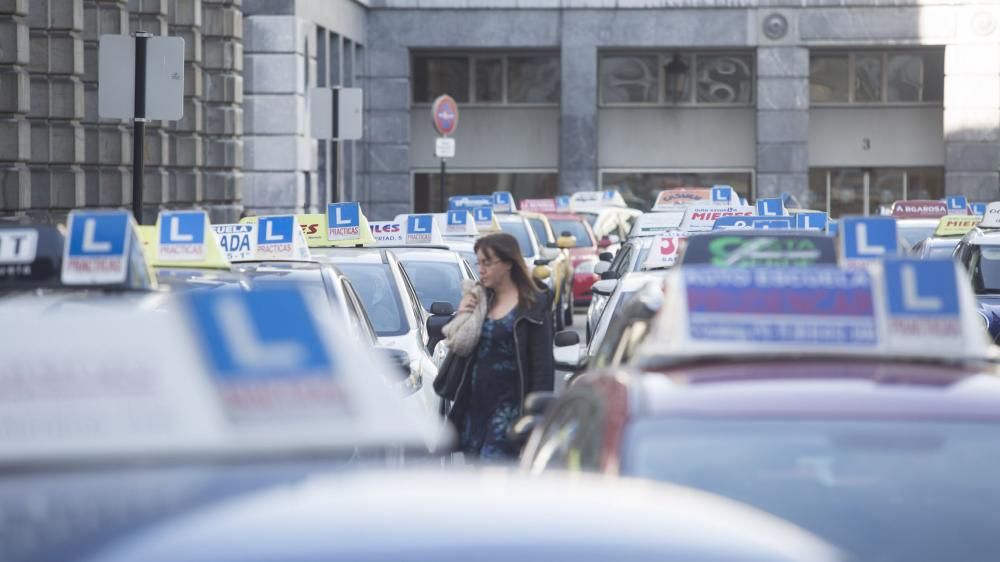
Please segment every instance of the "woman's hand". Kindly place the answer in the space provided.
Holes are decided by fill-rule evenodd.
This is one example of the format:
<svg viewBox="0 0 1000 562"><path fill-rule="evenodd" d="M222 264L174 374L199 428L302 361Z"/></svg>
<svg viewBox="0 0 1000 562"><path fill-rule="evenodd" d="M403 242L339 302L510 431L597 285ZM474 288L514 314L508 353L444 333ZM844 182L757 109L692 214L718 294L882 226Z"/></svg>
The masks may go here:
<svg viewBox="0 0 1000 562"><path fill-rule="evenodd" d="M478 304L479 297L476 291L470 291L465 293L460 303L458 313L469 313L473 312Z"/></svg>

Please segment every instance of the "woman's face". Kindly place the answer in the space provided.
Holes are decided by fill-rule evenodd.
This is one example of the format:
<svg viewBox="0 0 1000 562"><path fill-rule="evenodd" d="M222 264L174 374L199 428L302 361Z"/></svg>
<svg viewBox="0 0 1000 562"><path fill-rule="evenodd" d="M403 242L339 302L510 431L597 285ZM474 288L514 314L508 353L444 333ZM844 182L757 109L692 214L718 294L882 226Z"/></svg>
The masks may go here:
<svg viewBox="0 0 1000 562"><path fill-rule="evenodd" d="M499 260L488 247L487 249L481 249L477 251L478 269L481 284L487 288L495 288L500 285L502 281L510 279L510 274L511 264Z"/></svg>

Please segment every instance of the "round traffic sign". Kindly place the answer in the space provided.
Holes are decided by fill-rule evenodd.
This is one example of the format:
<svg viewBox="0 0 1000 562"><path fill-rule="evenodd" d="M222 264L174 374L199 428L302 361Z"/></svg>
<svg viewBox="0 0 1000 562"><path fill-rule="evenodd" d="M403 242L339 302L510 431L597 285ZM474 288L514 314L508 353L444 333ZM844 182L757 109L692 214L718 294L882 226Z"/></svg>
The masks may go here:
<svg viewBox="0 0 1000 562"><path fill-rule="evenodd" d="M453 134L457 128L459 116L457 103L450 95L441 95L433 101L432 110L432 119L434 126L438 133L444 136Z"/></svg>

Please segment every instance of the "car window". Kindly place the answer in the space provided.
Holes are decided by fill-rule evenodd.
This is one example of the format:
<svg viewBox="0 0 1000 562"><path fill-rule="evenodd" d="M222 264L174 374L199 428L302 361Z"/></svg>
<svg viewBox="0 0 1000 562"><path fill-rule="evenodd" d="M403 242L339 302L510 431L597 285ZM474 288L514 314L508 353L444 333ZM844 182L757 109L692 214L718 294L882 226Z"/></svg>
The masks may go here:
<svg viewBox="0 0 1000 562"><path fill-rule="evenodd" d="M349 309L356 328L360 333L364 334L364 338L370 343L375 344L374 337L376 333L368 317L364 306L349 280L345 278L342 284L344 293L349 302Z"/></svg>
<svg viewBox="0 0 1000 562"><path fill-rule="evenodd" d="M436 302L449 302L457 311L462 295L461 283L463 276L458 263L420 261L403 257L400 261L416 292L420 303L424 310L429 312L432 304Z"/></svg>
<svg viewBox="0 0 1000 562"><path fill-rule="evenodd" d="M531 234L529 233L524 221L504 221L500 223L502 231L511 234L517 239L522 255L526 258L534 258L535 252L531 240Z"/></svg>
<svg viewBox="0 0 1000 562"><path fill-rule="evenodd" d="M900 222L898 225L898 234L903 239L907 249L911 248L920 241L932 236L937 227L935 224L927 225L913 225Z"/></svg>
<svg viewBox="0 0 1000 562"><path fill-rule="evenodd" d="M627 244L622 246L618 253L614 257L609 267L609 270L617 272L619 275L623 274L629 265L634 247L632 244Z"/></svg>
<svg viewBox="0 0 1000 562"><path fill-rule="evenodd" d="M545 245L555 241L550 239L550 238L544 222L542 219L534 218L527 219L531 227L535 234L536 239L542 244Z"/></svg>
<svg viewBox="0 0 1000 562"><path fill-rule="evenodd" d="M575 213L580 217L584 218L595 231L595 234L599 235L596 230L596 223L598 216L596 213Z"/></svg>
<svg viewBox="0 0 1000 562"><path fill-rule="evenodd" d="M576 247L584 247L593 246L597 243L591 236L583 222L572 220L552 220L551 225L557 237L561 237L565 231L576 238Z"/></svg>
<svg viewBox="0 0 1000 562"><path fill-rule="evenodd" d="M995 423L947 422L919 420L833 420L659 417L640 419L628 428L623 445L622 474L697 488L725 496L771 513L848 550L851 559L890 562L934 562L964 558L980 558L982 553L1000 552L996 507L1000 501L1000 484L993 459L1000 458L1000 425Z"/></svg>
<svg viewBox="0 0 1000 562"><path fill-rule="evenodd" d="M948 258L952 257L954 252L954 248L946 246L930 246L927 250L928 258Z"/></svg>
<svg viewBox="0 0 1000 562"><path fill-rule="evenodd" d="M973 247L970 263L970 271L974 288L977 293L1000 293L1000 247L994 247L977 245Z"/></svg>
<svg viewBox="0 0 1000 562"><path fill-rule="evenodd" d="M351 281L362 301L376 333L380 337L403 335L410 330L404 313L398 287L392 275L389 265L384 263L374 264L341 262L336 265Z"/></svg>

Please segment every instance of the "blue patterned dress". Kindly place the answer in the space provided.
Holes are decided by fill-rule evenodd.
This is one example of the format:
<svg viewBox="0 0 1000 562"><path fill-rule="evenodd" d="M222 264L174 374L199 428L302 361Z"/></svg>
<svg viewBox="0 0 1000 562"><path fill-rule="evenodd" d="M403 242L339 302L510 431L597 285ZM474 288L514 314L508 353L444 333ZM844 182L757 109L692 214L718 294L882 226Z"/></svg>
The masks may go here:
<svg viewBox="0 0 1000 562"><path fill-rule="evenodd" d="M475 354L475 364L471 372L470 401L462 419L460 438L461 449L468 458L489 462L500 462L516 459L519 447L507 439L507 431L520 415L520 386L513 329L517 311L516 306L505 317L495 320L485 318Z"/></svg>

